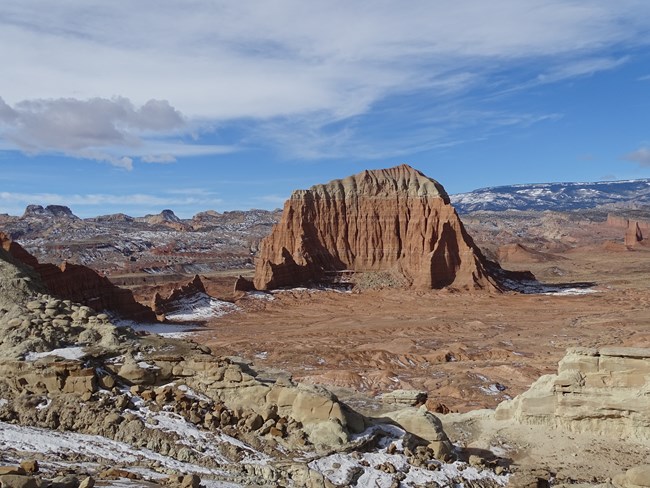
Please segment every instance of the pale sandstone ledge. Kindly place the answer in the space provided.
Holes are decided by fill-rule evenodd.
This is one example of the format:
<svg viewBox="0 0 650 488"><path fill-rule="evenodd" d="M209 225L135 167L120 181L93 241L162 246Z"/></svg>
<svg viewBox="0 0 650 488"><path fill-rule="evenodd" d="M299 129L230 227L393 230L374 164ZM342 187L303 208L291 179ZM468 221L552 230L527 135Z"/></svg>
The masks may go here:
<svg viewBox="0 0 650 488"><path fill-rule="evenodd" d="M326 184L313 185L309 190L295 190L291 196L291 200L314 199L320 198L325 199L376 198L393 198L396 193L413 198L432 197L441 198L449 204L449 197L441 184L406 164L403 164L392 168L376 170L365 170L358 174L341 179L335 179Z"/></svg>
<svg viewBox="0 0 650 488"><path fill-rule="evenodd" d="M626 438L650 441L650 349L615 347L604 347L600 349L577 348L569 349L565 357L559 362L557 375L541 376L528 391L509 401L504 402L497 407L495 414L496 420L513 420L523 423L543 425L572 432L592 432L621 439Z"/></svg>

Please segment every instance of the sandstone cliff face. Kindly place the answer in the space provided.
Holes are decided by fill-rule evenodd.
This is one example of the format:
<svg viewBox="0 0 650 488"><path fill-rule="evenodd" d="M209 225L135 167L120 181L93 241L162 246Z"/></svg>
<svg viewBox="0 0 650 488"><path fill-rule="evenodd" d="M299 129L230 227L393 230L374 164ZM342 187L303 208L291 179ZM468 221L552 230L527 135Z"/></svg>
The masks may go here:
<svg viewBox="0 0 650 488"><path fill-rule="evenodd" d="M156 316L151 309L137 302L129 290L119 288L90 268L65 262L59 266L47 263L41 263L18 244L12 241L5 235L0 232L0 247L13 256L13 258L31 267L40 277L48 292L52 295L84 304L98 311L105 310L116 312L122 317L145 321L156 321Z"/></svg>
<svg viewBox="0 0 650 488"><path fill-rule="evenodd" d="M648 399L650 388L650 349L615 347L605 347L598 349L578 348L570 349L565 357L559 362L558 375L546 375L538 379L528 391L512 400L501 403L496 411L496 419L501 420L515 420L522 423L546 425L572 432L590 432L622 438L650 439L650 403Z"/></svg>
<svg viewBox="0 0 650 488"><path fill-rule="evenodd" d="M389 169L369 171L304 190L295 191L285 205L280 223L274 227L272 234L261 242L255 277L256 289L269 289L321 280L330 272L349 270L357 272L392 271L400 273L412 287L420 288L501 289L491 270L494 265L486 260L464 228L441 185L406 164Z"/></svg>

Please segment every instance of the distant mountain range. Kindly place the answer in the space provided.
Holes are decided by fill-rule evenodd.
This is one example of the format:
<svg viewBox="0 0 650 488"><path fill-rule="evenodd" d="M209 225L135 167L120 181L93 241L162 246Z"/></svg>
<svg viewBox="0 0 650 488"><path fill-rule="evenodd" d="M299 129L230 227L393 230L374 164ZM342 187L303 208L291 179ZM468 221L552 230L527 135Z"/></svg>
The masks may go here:
<svg viewBox="0 0 650 488"><path fill-rule="evenodd" d="M580 183L573 182L563 183L522 184L506 186L490 187L450 196L452 203L459 213L466 213L478 211L534 210L568 211L600 207L611 208L638 208L650 205L650 179Z"/></svg>

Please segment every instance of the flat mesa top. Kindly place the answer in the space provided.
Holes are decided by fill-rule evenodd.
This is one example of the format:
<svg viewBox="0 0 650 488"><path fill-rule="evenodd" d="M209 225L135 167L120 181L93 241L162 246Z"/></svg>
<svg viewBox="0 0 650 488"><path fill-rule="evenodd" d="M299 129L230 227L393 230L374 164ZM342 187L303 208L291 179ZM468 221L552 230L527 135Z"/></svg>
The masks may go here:
<svg viewBox="0 0 650 488"><path fill-rule="evenodd" d="M354 197L392 197L397 194L412 197L438 197L448 202L449 197L441 184L406 164L390 168L375 170L366 170L360 173L341 179L333 180L326 184L315 185L307 190L295 190L290 199L319 198L337 198L335 199Z"/></svg>

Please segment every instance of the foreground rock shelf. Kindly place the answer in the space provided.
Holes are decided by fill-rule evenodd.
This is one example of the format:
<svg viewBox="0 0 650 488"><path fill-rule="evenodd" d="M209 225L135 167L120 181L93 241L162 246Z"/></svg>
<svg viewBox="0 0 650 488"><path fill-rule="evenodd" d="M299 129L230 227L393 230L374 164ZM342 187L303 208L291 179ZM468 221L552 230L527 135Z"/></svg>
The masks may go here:
<svg viewBox="0 0 650 488"><path fill-rule="evenodd" d="M511 401L503 402L496 410L496 418L500 420L513 419L523 423L541 424L570 431L599 433L612 436L650 440L650 349L613 347L605 347L600 349L572 348L559 364L558 374L543 376L531 386L530 390Z"/></svg>

